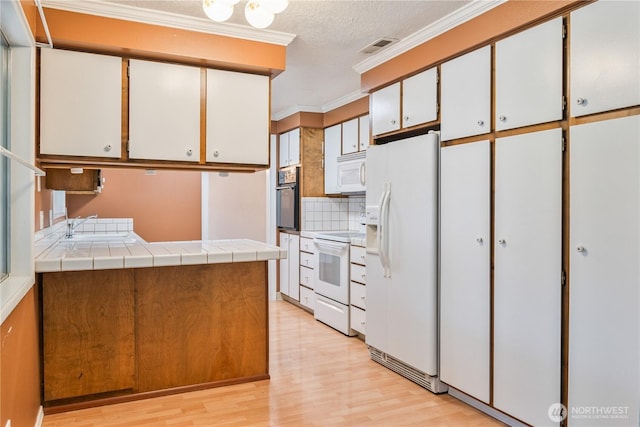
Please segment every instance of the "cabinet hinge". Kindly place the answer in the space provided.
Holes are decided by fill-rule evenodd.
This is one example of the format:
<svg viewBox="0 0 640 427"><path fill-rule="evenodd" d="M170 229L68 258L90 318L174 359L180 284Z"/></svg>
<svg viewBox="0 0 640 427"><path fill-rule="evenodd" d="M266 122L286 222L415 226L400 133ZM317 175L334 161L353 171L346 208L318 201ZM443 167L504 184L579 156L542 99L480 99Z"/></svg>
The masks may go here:
<svg viewBox="0 0 640 427"><path fill-rule="evenodd" d="M568 26L564 25L562 27L562 38L565 39L567 35L567 27Z"/></svg>
<svg viewBox="0 0 640 427"><path fill-rule="evenodd" d="M566 110L566 96L563 95L562 98L562 109L563 111Z"/></svg>
<svg viewBox="0 0 640 427"><path fill-rule="evenodd" d="M561 285L564 287L566 284L566 275L564 269L561 273Z"/></svg>
<svg viewBox="0 0 640 427"><path fill-rule="evenodd" d="M565 152L566 150L566 138L564 137L562 137L562 152Z"/></svg>
<svg viewBox="0 0 640 427"><path fill-rule="evenodd" d="M127 63L127 76L129 79L130 75L130 63Z"/></svg>
<svg viewBox="0 0 640 427"><path fill-rule="evenodd" d="M127 141L126 146L126 151L129 152L130 148L130 143L131 142Z"/></svg>
<svg viewBox="0 0 640 427"><path fill-rule="evenodd" d="M440 81L440 75L437 69L436 72L436 83L439 83Z"/></svg>
<svg viewBox="0 0 640 427"><path fill-rule="evenodd" d="M440 113L439 112L439 104L436 104L436 114Z"/></svg>

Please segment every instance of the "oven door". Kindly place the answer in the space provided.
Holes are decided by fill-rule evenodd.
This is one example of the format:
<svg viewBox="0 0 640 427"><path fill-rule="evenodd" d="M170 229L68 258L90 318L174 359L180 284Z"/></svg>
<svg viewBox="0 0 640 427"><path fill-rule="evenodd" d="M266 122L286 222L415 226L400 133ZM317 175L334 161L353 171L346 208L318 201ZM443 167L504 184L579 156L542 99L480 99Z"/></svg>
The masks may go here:
<svg viewBox="0 0 640 427"><path fill-rule="evenodd" d="M344 243L315 238L314 243L316 248L314 276L315 276L314 290L316 293L346 305L349 305L349 243Z"/></svg>
<svg viewBox="0 0 640 427"><path fill-rule="evenodd" d="M295 185L276 187L276 226L279 228L291 230L299 230L299 218L298 195L297 186Z"/></svg>

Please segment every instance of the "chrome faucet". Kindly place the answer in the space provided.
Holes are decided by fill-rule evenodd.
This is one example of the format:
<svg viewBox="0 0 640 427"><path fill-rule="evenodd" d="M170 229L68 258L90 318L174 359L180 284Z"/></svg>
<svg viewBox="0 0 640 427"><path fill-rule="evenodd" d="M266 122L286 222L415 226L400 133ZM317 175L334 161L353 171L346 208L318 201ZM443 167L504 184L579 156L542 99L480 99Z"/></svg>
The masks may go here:
<svg viewBox="0 0 640 427"><path fill-rule="evenodd" d="M91 215L83 219L79 216L75 218L71 219L66 219L67 230L66 233L65 237L68 238L72 238L74 235L75 229L79 226L85 223L87 220L96 218L98 217L97 213L96 215Z"/></svg>

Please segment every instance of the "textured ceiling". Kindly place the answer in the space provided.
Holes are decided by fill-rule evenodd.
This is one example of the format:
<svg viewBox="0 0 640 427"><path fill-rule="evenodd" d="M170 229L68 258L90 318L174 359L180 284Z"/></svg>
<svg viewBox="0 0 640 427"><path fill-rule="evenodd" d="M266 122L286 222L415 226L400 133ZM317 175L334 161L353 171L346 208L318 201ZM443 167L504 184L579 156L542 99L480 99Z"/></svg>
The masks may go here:
<svg viewBox="0 0 640 427"><path fill-rule="evenodd" d="M276 17L269 29L294 34L295 38L287 48L287 59L286 70L274 79L272 85L272 113L276 119L295 111L323 111L323 107L359 91L361 78L352 67L371 56L358 51L381 37L389 37L401 40L471 2L450 0L436 1L431 0L413 1L394 0L386 1L354 0L290 0L288 8ZM199 0L112 0L108 2L206 19ZM234 16L227 22L240 25L248 25L243 17L244 0L235 7Z"/></svg>

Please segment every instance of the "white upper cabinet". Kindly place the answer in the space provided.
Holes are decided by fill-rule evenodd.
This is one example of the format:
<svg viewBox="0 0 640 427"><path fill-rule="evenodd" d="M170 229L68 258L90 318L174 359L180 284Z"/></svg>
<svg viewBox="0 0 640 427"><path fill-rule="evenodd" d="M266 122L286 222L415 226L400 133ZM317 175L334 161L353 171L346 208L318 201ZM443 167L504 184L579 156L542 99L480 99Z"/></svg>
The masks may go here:
<svg viewBox="0 0 640 427"><path fill-rule="evenodd" d="M570 96L569 100L571 116L575 117L640 104L640 1L598 1L576 10L570 14Z"/></svg>
<svg viewBox="0 0 640 427"><path fill-rule="evenodd" d="M366 150L370 143L369 117L369 114L359 117L359 150L362 151Z"/></svg>
<svg viewBox="0 0 640 427"><path fill-rule="evenodd" d="M121 158L122 88L122 59L117 57L53 49L41 49L40 102L40 153L47 154L117 158Z"/></svg>
<svg viewBox="0 0 640 427"><path fill-rule="evenodd" d="M445 63L441 66L441 140L446 140L482 134L490 132L491 82L491 47L487 46Z"/></svg>
<svg viewBox="0 0 640 427"><path fill-rule="evenodd" d="M432 121L437 120L437 81L438 77L436 68L432 68L408 78L402 81L402 127L406 128Z"/></svg>
<svg viewBox="0 0 640 427"><path fill-rule="evenodd" d="M356 152L359 150L359 123L358 118L356 118L342 123L342 154L348 154Z"/></svg>
<svg viewBox="0 0 640 427"><path fill-rule="evenodd" d="M300 162L300 129L297 128L279 135L279 167L286 167L299 164Z"/></svg>
<svg viewBox="0 0 640 427"><path fill-rule="evenodd" d="M324 129L324 190L325 194L339 194L338 183L337 160L341 153L341 142L342 124L338 124Z"/></svg>
<svg viewBox="0 0 640 427"><path fill-rule="evenodd" d="M372 133L374 136L401 129L400 128L400 82L398 82L374 92L370 95L370 111L372 123Z"/></svg>
<svg viewBox="0 0 640 427"><path fill-rule="evenodd" d="M198 162L200 158L200 69L195 67L130 59L129 143L130 141L129 158L136 159L168 160Z"/></svg>
<svg viewBox="0 0 640 427"><path fill-rule="evenodd" d="M496 90L495 127L497 131L562 119L563 73L563 18L558 18L517 34L496 43L495 76Z"/></svg>
<svg viewBox="0 0 640 427"><path fill-rule="evenodd" d="M264 165L269 164L269 138L270 118L269 114L270 96L270 82L267 76L220 70L207 69L206 134L206 162L233 163Z"/></svg>

